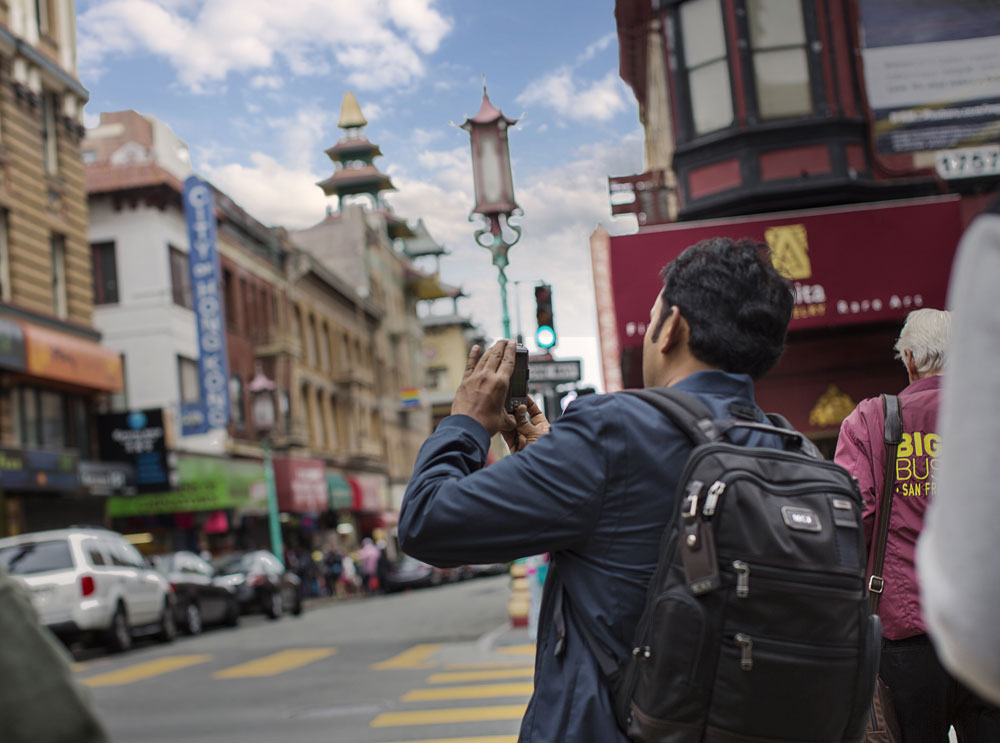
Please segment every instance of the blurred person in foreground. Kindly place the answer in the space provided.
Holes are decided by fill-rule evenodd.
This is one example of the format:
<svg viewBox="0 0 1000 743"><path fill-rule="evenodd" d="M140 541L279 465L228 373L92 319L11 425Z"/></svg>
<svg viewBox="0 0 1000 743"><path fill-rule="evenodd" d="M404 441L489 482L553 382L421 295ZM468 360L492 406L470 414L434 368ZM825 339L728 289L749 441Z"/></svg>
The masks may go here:
<svg viewBox="0 0 1000 743"><path fill-rule="evenodd" d="M922 309L909 313L894 348L905 367L910 384L899 393L903 434L895 462L896 484L891 503L888 537L883 569L884 587L878 610L884 628L879 674L888 685L904 743L947 743L949 727L954 726L960 743L997 743L1000 739L1000 712L950 676L942 666L926 633L915 563L916 542L923 528L925 511L940 487L935 478L939 451L938 408L951 327L951 314L942 310ZM886 462L884 435L885 414L880 397L864 399L842 424L834 460L856 477L864 501L863 520L869 554L875 537Z"/></svg>
<svg viewBox="0 0 1000 743"><path fill-rule="evenodd" d="M512 417L503 408L515 357L515 343L503 340L484 353L474 345L450 412L421 448L401 509L399 532L402 551L438 566L499 562L550 552L539 620L534 691L521 725L520 740L525 743L624 743L627 739L616 723L609 689L583 634L584 629L620 660L626 658L658 556L661 537L673 512L674 492L693 445L669 419L640 398L626 394L589 395L574 401L552 427L532 400ZM754 401L754 380L768 371L781 355L794 301L789 283L773 269L766 244L717 238L690 246L660 273L664 283L652 306L643 346L643 386L673 386L697 399L718 418L729 418L732 405L762 423L767 420ZM491 436L502 431L513 454L484 469ZM742 430L732 436L734 443L781 448L778 436ZM564 624L554 620L557 596L562 599Z"/></svg>
<svg viewBox="0 0 1000 743"><path fill-rule="evenodd" d="M942 662L958 678L995 703L1000 704L1000 582L995 571L1000 560L1000 497L996 491L1000 475L1000 310L995 296L1000 276L1000 199L975 220L961 241L948 296L954 316L949 352L949 367L942 394L941 427L943 447L937 497L927 513L925 530L918 544L917 562L927 624Z"/></svg>
<svg viewBox="0 0 1000 743"><path fill-rule="evenodd" d="M67 653L50 632L41 626L25 589L0 566L0 739L6 743L108 743L107 735L95 712L89 694L73 678Z"/></svg>

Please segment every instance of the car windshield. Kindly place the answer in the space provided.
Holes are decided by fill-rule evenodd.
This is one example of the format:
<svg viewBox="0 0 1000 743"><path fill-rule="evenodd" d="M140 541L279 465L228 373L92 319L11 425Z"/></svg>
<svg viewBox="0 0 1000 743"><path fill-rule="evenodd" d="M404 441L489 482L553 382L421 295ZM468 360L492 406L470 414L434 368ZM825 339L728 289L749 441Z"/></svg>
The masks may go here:
<svg viewBox="0 0 1000 743"><path fill-rule="evenodd" d="M25 575L73 568L74 563L67 540L52 540L48 541L23 543L0 548L0 564L12 574L19 575Z"/></svg>
<svg viewBox="0 0 1000 743"><path fill-rule="evenodd" d="M168 554L156 555L151 556L150 560L155 570L165 575L171 572L174 568L173 564L175 556Z"/></svg>
<svg viewBox="0 0 1000 743"><path fill-rule="evenodd" d="M246 572L251 567L253 560L252 554L244 554L240 555L232 555L213 562L218 574L223 575Z"/></svg>

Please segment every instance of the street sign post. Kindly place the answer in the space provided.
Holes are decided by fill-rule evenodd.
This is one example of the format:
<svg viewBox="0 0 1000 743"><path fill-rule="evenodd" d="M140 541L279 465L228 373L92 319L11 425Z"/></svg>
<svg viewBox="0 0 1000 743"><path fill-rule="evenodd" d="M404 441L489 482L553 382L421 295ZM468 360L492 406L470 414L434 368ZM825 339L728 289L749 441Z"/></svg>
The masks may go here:
<svg viewBox="0 0 1000 743"><path fill-rule="evenodd" d="M564 360L542 361L529 361L528 369L529 373L529 384L540 386L550 386L581 381L581 359L565 359Z"/></svg>

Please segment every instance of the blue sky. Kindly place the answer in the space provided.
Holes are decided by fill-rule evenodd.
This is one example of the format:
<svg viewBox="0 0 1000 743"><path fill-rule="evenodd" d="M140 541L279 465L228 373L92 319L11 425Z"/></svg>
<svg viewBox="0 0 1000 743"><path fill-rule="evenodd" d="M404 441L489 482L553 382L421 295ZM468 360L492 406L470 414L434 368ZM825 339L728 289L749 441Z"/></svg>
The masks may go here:
<svg viewBox="0 0 1000 743"><path fill-rule="evenodd" d="M642 171L642 136L635 99L617 76L618 52L612 2L431 0L77 0L80 77L91 93L86 120L92 125L101 111L131 109L160 118L190 145L193 166L263 222L301 228L320 221L329 202L314 184L334 170L322 150L337 142L340 104L345 91L356 95L369 122L367 134L385 153L375 164L391 175L398 190L386 197L396 212L413 223L422 216L433 236L453 253L442 260L441 277L472 295L460 306L493 337L501 335L499 292L488 252L473 243L471 167L467 134L451 125L478 111L485 73L491 100L509 116L523 117L510 135L516 198L524 210L522 239L510 252L509 279L552 283L559 357L583 357L585 382L601 384L588 238L599 221L614 233L635 231L634 219L610 217L606 178ZM522 285L519 298L526 337L534 332L533 296L528 285Z"/></svg>

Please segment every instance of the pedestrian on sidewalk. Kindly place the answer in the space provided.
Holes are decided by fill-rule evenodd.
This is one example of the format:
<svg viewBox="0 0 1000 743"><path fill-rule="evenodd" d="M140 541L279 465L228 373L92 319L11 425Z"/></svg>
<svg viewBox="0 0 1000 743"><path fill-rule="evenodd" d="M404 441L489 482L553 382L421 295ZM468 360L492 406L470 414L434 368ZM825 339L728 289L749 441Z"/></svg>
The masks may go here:
<svg viewBox="0 0 1000 743"><path fill-rule="evenodd" d="M583 632L587 632L620 661L627 656L658 556L661 537L674 510L674 494L692 446L686 435L651 405L631 394L589 395L575 400L552 427L533 400L518 409L516 419L505 411L504 404L515 357L515 343L503 339L486 352L474 345L450 412L421 448L400 512L399 533L402 551L437 566L503 562L546 552L551 553L539 622L534 692L522 722L520 741L539 743L625 743L627 739L616 723L611 692ZM717 237L689 247L660 273L664 286L654 299L643 341L643 386L671 386L686 392L720 418L731 417L731 407L756 422L768 420L754 402L754 380L769 370L781 355L794 301L791 286L773 269L766 244ZM778 435L743 429L732 434L733 443L782 448ZM491 436L501 431L514 454L485 468ZM554 610L558 598L564 607L560 614Z"/></svg>
<svg viewBox="0 0 1000 743"><path fill-rule="evenodd" d="M884 583L878 608L884 631L879 675L889 687L904 743L947 743L949 727L954 726L960 743L995 743L1000 740L1000 711L959 683L942 666L926 633L915 563L916 542L923 528L925 512L935 493L940 438L938 432L939 395L944 373L951 322L950 312L925 308L909 313L894 349L906 368L909 385L898 394L904 430L895 461L888 464L896 475L895 491L891 496L889 528L882 576ZM864 501L863 522L870 554L886 469L886 449L884 441L885 414L881 397L863 400L842 424L834 459L857 479Z"/></svg>

